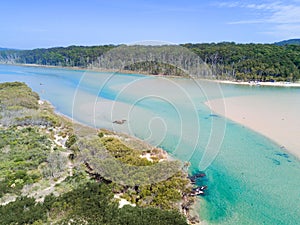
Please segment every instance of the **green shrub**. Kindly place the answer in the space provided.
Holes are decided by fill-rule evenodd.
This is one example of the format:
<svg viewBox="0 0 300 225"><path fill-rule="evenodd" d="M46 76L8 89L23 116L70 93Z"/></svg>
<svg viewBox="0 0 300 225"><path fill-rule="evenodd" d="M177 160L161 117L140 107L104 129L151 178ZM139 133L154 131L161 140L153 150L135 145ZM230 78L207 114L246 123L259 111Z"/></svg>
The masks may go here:
<svg viewBox="0 0 300 225"><path fill-rule="evenodd" d="M75 144L75 143L78 139L76 135L72 134L73 135L69 136L65 144L66 147L69 148L73 145Z"/></svg>

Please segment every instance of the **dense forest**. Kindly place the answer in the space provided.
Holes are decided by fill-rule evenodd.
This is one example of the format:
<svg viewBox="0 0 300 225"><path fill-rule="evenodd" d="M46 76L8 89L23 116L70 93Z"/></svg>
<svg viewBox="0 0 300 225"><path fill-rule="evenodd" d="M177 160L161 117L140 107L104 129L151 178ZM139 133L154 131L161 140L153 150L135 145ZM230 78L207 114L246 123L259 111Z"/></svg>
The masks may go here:
<svg viewBox="0 0 300 225"><path fill-rule="evenodd" d="M1 60L10 63L38 64L44 65L63 66L67 66L74 67L72 66L81 67L86 67L94 61L100 56L115 46L109 45L102 46L92 46L88 47L82 46L59 47L46 49L22 50L23 51L17 50L11 50L1 51L0 56Z"/></svg>
<svg viewBox="0 0 300 225"><path fill-rule="evenodd" d="M275 44L238 44L231 42L224 42L222 43L198 44L183 44L179 46L141 46L111 45L84 47L85 46L75 46L44 49L25 50L21 51L13 50L0 51L0 62L5 63L37 64L44 65L89 68L95 68L121 70L130 70L143 73L155 74L184 76L188 74L194 75L195 70L190 70L190 68L199 66L199 60L204 62L207 67L200 75L207 78L248 81L252 80L265 81L298 81L300 77L300 45L285 43L279 45Z"/></svg>
<svg viewBox="0 0 300 225"><path fill-rule="evenodd" d="M184 46L190 49L200 56L204 62L211 66L212 73L219 79L224 79L243 80L247 81L251 80L268 81L297 81L300 77L300 46L294 45L278 46L271 44L245 44L223 43L217 44L185 44Z"/></svg>

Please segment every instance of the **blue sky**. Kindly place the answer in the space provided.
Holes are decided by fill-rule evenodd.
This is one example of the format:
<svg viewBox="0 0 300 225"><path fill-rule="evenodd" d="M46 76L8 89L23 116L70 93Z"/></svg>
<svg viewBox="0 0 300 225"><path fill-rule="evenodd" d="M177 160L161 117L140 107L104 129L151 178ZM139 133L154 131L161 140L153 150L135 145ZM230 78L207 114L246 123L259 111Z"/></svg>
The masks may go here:
<svg viewBox="0 0 300 225"><path fill-rule="evenodd" d="M172 0L87 0L50 0L25 0L0 1L0 47L7 47L25 49L44 47L78 45L93 45L131 43L148 40L164 41L174 43L195 43L210 42L233 41L239 43L257 42L266 43L292 38L300 38L300 0L273 1L267 0L222 1L214 0L188 0L184 1Z"/></svg>

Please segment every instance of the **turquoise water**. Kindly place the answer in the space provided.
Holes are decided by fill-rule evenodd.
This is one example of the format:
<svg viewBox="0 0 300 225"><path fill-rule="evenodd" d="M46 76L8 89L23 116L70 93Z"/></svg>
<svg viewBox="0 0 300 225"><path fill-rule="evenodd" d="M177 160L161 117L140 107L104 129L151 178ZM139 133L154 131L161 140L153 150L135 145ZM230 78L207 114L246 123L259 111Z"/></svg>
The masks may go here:
<svg viewBox="0 0 300 225"><path fill-rule="evenodd" d="M134 74L115 74L88 72L62 69L51 69L0 65L0 82L9 81L24 81L44 99L48 100L55 106L57 111L89 125L108 128L126 132L146 140L150 143L162 147L175 157L183 161L189 161L191 165L191 172L204 168L208 178L200 182L206 183L209 187L208 194L200 199L200 214L202 219L210 224L300 224L300 161L286 152L270 140L242 126L212 114L204 104L207 99L236 96L253 95L264 97L300 96L300 89L292 88L254 87L230 85L213 86L209 83L202 82L200 86L193 81L182 79L167 80ZM113 100L123 104L114 106L112 114L118 118L125 118L129 121L123 126L112 126L110 115L100 120L94 118L98 112L94 103L104 99ZM77 107L92 102L92 108L86 110L95 112L88 115L77 111ZM205 155L205 151L210 142L216 152L211 151ZM200 163L205 157L208 167Z"/></svg>

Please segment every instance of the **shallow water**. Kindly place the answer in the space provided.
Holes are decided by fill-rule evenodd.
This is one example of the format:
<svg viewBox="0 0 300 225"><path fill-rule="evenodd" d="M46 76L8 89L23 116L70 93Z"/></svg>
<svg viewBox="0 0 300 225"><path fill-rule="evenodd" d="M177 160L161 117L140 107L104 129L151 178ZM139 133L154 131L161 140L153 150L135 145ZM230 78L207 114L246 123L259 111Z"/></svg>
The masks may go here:
<svg viewBox="0 0 300 225"><path fill-rule="evenodd" d="M24 81L44 99L48 100L55 106L57 111L89 125L108 128L129 133L147 141L152 144L162 147L175 157L183 161L189 161L191 165L191 172L204 168L208 178L201 181L209 186L208 194L201 198L201 207L200 214L202 219L209 223L228 224L300 224L300 162L294 157L287 153L272 141L239 125L211 113L204 104L206 100L223 97L255 95L259 98L263 97L280 100L282 95L300 95L300 89L292 88L254 87L230 85L220 85L214 84L183 79L176 79L168 80L138 75L100 73L61 69L53 69L0 65L0 81ZM111 121L125 118L127 122L123 125L116 125ZM111 100L117 100L114 104Z"/></svg>

